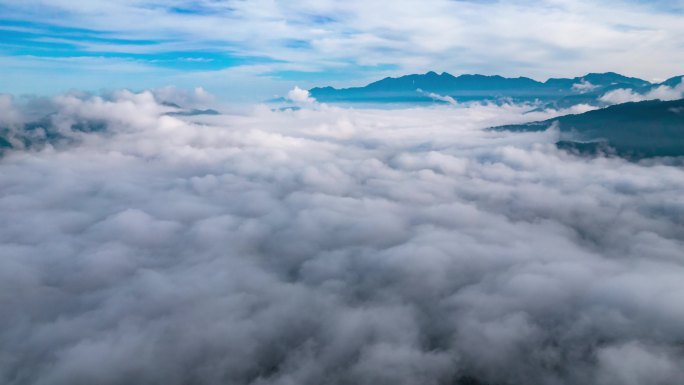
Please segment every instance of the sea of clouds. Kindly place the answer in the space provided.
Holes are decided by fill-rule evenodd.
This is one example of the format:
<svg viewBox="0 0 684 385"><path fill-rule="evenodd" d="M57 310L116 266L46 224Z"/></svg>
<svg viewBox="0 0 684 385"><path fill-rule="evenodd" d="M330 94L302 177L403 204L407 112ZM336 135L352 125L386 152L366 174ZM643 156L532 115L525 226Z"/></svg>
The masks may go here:
<svg viewBox="0 0 684 385"><path fill-rule="evenodd" d="M684 382L684 169L659 160L635 163L612 157L581 158L555 148L558 132L516 133L486 131L485 127L546 119L563 112L527 112L530 106L471 104L385 110L342 108L317 104L299 91L292 95L306 104L302 110L275 110L261 105L213 116L168 116L175 109L160 99L176 93L168 89L163 92L117 92L105 97L74 93L29 103L6 96L0 98L1 124L15 132L38 111L52 110L48 121L64 140L35 147L5 151L0 162L0 380L4 384L74 385L83 384L251 384L255 385L384 384L439 385L469 384L668 385ZM97 122L104 129L81 133L71 128L82 122Z"/></svg>

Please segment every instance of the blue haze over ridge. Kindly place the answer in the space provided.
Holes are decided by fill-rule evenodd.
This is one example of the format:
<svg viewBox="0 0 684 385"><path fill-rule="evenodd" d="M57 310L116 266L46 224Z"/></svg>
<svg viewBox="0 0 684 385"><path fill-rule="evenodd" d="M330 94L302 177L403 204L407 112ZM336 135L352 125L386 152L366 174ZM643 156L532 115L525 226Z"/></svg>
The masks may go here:
<svg viewBox="0 0 684 385"><path fill-rule="evenodd" d="M542 131L554 127L560 131L560 140L555 144L560 148L584 155L616 155L634 160L655 157L673 157L684 156L684 99L670 101L653 100L625 103L583 113L568 115L540 122L495 127L494 130L519 132Z"/></svg>
<svg viewBox="0 0 684 385"><path fill-rule="evenodd" d="M388 103L401 104L443 102L441 103L493 101L532 103L540 108L566 108L581 104L603 108L581 114L569 115L541 122L499 127L493 129L520 132L545 130L555 126L560 132L560 139L557 143L558 147L583 155L611 154L634 160L655 157L673 157L684 156L684 99L662 101L648 95L657 95L656 90L680 88L684 78L679 76L657 83L612 72L604 73L591 73L581 77L569 78L552 78L542 83L527 77L507 78L501 76L467 75L454 76L448 73L439 74L431 71L424 74L416 74L393 78L389 77L361 87L338 89L327 87L310 89L310 94L319 101L337 103ZM644 99L656 99L618 104L604 97L610 93L618 90L631 96Z"/></svg>
<svg viewBox="0 0 684 385"><path fill-rule="evenodd" d="M673 157L684 156L684 100L649 100L638 103L623 103L606 100L604 96L613 91L629 92L629 97L646 98L664 88L681 91L684 77L675 77L656 84L641 79L628 77L615 73L591 73L577 78L554 78L541 82L526 77L508 78L500 76L468 75L454 76L447 73L438 74L432 71L425 74L408 75L397 78L386 78L363 87L340 89L329 87L311 89L310 94L319 101L353 105L400 106L442 103L494 101L530 103L530 109L565 108L580 104L606 108L577 115L568 115L546 121L494 128L518 132L546 130L555 124L561 132L559 147L583 154L613 154L635 160L653 157ZM0 127L0 156L4 151L20 148L37 148L49 143L55 146L68 141L53 124L50 111L45 111L43 115L15 127ZM158 100L169 109L167 116L217 115L221 113L213 109L198 109ZM69 129L79 132L107 131L106 124L100 121L83 120L74 122ZM298 106L286 106L281 109L298 109Z"/></svg>
<svg viewBox="0 0 684 385"><path fill-rule="evenodd" d="M395 103L430 102L440 97L450 97L460 101L495 100L504 98L519 102L539 101L549 103L549 107L561 108L583 103L600 106L599 98L607 92L619 89L633 90L638 93L645 93L662 85L673 86L681 83L681 76L671 78L662 83L655 84L642 79L624 76L613 72L603 73L591 73L581 77L569 78L552 78L542 83L527 77L509 78L496 75L490 76L474 74L455 76L445 72L439 74L432 71L423 74L416 74L393 78L389 77L360 87L338 89L331 87L317 87L310 90L311 96L322 102L391 102Z"/></svg>

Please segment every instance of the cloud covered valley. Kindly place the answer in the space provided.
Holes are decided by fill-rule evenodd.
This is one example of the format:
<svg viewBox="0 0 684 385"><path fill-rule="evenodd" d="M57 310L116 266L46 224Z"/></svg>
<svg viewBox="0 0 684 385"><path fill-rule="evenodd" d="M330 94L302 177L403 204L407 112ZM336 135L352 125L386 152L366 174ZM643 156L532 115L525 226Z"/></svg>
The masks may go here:
<svg viewBox="0 0 684 385"><path fill-rule="evenodd" d="M529 111L529 106L480 104L394 109L351 109L318 104L305 97L304 109L282 111L259 105L218 115L170 116L174 106L160 102L159 93L121 91L105 97L74 93L26 104L8 96L0 97L1 121L11 142L36 110L53 112L46 118L60 140L22 149L20 140L0 158L0 365L0 382L7 384L242 384L267 385L364 384L491 384L607 385L684 383L684 170L676 159L630 162L617 157L580 157L556 148L557 131L517 133L488 131L487 127L548 119L559 112ZM50 136L39 128L31 135Z"/></svg>

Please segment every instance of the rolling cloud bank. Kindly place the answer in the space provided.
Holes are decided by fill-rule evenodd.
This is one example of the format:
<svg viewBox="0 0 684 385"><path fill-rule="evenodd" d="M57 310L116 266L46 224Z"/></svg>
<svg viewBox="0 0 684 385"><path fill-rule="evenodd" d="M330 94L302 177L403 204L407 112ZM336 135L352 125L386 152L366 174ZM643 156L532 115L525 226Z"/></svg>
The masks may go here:
<svg viewBox="0 0 684 385"><path fill-rule="evenodd" d="M305 90L294 90L289 97L304 108L276 112L264 106L218 115L173 115L175 90L136 93L122 91L103 97L75 93L27 102L0 96L0 121L8 145L0 160L0 309L0 381L4 384L240 384L269 385L344 384L588 384L607 385L684 383L684 169L676 159L658 159L630 162L617 157L579 157L555 148L559 131L513 133L485 130L493 126L547 120L560 112L530 110L524 105L461 104L389 110L339 108L316 103ZM197 89L176 99L200 107L207 94Z"/></svg>

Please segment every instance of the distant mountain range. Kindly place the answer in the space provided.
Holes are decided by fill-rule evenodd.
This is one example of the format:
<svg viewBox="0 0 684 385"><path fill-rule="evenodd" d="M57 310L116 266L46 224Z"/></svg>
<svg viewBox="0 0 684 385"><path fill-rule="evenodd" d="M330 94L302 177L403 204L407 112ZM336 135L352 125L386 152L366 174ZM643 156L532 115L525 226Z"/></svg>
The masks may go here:
<svg viewBox="0 0 684 385"><path fill-rule="evenodd" d="M563 116L545 121L495 127L490 129L518 132L525 131L543 131L555 124L561 133L558 147L582 154L612 154L632 159L667 156L684 156L684 99L670 101L652 100L619 104L581 114ZM486 77L484 82L475 81L479 76L461 76L454 84L459 84L464 89L476 87L485 95L501 91L504 83L509 88L509 95L515 92L522 92L519 85L526 84L529 89L537 87L546 92L571 88L579 84L591 83L593 87L600 87L604 89L615 89L614 81L621 81L620 86L631 85L632 89L651 90L662 85L678 87L682 78L674 79L655 85L639 79L628 78L615 74L590 75L573 79L552 79L542 84L526 78L509 79L498 77ZM53 112L40 119L13 127L0 127L0 156L7 150L39 148L48 143L57 145L78 139L59 130L53 123ZM447 86L435 80L435 76L442 79L445 75L414 75L397 79L385 80L363 88L385 90L395 86L398 91L404 83L415 80L419 86L446 94ZM107 130L107 123L101 120L79 119L70 126L72 132L103 132ZM218 111L210 110L185 109L177 105L167 105L174 109L165 114L173 116L217 115ZM486 87L490 88L489 93L485 92Z"/></svg>
<svg viewBox="0 0 684 385"><path fill-rule="evenodd" d="M361 87L338 89L332 87L312 88L309 93L320 102L387 102L402 103L435 101L439 102L488 100L539 101L551 107L565 107L582 103L597 105L607 105L599 99L608 92L620 89L630 90L638 94L645 94L658 87L665 85L669 87L677 86L682 80L681 76L671 78L664 82L655 84L642 79L624 76L613 72L603 73L591 73L581 77L571 78L554 78L541 82L526 77L506 78L501 76L467 75L454 76L446 72L439 74L431 71L424 74L416 74L393 78L389 77Z"/></svg>
<svg viewBox="0 0 684 385"><path fill-rule="evenodd" d="M556 124L561 133L561 140L557 143L559 147L583 154L612 154L632 159L668 156L684 156L684 99L672 101L664 101L654 100L621 104L580 114L564 116L540 122L496 127L492 129L518 132L545 130Z"/></svg>

